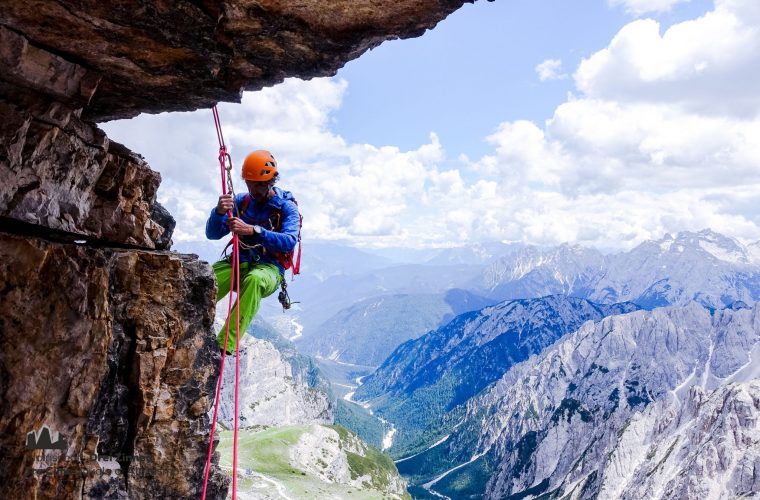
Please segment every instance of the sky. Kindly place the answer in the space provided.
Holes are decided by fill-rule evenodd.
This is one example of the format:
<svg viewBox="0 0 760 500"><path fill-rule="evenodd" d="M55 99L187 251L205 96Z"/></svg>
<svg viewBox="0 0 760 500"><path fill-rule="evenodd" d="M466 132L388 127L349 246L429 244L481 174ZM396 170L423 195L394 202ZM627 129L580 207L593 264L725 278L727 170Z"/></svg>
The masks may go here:
<svg viewBox="0 0 760 500"><path fill-rule="evenodd" d="M290 79L275 87L245 94L241 103L221 103L218 110L235 166L253 149L270 149L279 162L282 188L294 192L304 217L303 239L329 240L365 247L444 247L496 240L542 245L569 242L610 251L626 250L643 241L686 230L712 229L745 242L760 240L760 3L756 0L504 0L463 6L420 38L387 42L345 65L336 76L305 81ZM205 240L204 223L220 192L216 139L210 109L189 113L166 113L101 124L111 138L142 154L163 179L157 198L178 220L173 240L186 246ZM246 187L237 173L234 178L238 192Z"/></svg>

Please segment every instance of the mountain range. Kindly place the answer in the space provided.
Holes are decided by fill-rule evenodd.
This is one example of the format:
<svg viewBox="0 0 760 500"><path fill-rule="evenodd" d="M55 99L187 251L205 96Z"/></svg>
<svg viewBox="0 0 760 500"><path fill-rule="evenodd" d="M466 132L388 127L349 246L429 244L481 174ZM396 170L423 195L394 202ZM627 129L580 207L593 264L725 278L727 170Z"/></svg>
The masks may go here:
<svg viewBox="0 0 760 500"><path fill-rule="evenodd" d="M303 331L303 349L324 355L351 350L350 342L368 328L368 324L354 326L355 320L363 316L363 309L384 300L390 304L393 300L380 298L393 295L421 296L427 294L444 294L452 288L461 289L494 303L511 299L535 298L558 294L582 298L601 304L632 302L646 309L695 301L712 308L720 308L739 300L750 302L760 299L760 242L748 246L707 229L697 232L684 232L645 242L628 251L606 255L594 249L565 244L554 247L539 247L516 244L477 244L467 247L435 250L427 260L416 255L417 263L403 264L373 254L370 250L346 249L334 244L315 244L308 248L312 255L303 261L316 267L289 284L292 298L300 302L288 314L293 320L282 333L287 337L295 337ZM262 314L271 321L283 313L275 300L263 302ZM391 336L399 342L423 334L414 327L409 333ZM331 336L337 334L350 340L329 346ZM376 359L389 350L384 349L372 355ZM429 329L438 326L428 321L422 321ZM405 321L412 316L401 314Z"/></svg>
<svg viewBox="0 0 760 500"><path fill-rule="evenodd" d="M638 309L634 304L598 305L582 299L558 295L535 299L508 301L474 312L461 315L443 327L399 346L374 373L365 379L354 395L354 399L368 403L376 413L394 424L398 430L398 436L391 451L398 454L415 450L426 443L431 429L440 429L437 420L446 413L465 402L503 375L514 365L540 352L566 334L575 331L585 322Z"/></svg>
<svg viewBox="0 0 760 500"><path fill-rule="evenodd" d="M381 443L396 460L398 469L411 483L409 490L415 498L718 498L732 498L760 494L760 315L753 304L760 296L760 244L745 245L708 230L670 235L613 255L569 244L547 249L521 245L494 247L505 254L483 252L480 259L468 249L449 249L427 259L417 252L416 263L399 265L386 255L366 260L366 267L323 263L325 272L302 283L304 303L275 322L280 348L292 352L294 345L284 339L294 337L300 350L333 359L343 382L360 386L341 389L347 400L329 406L344 422L376 445ZM381 365L373 374L362 378L356 375L359 365ZM364 260L363 251L343 253L349 259ZM454 300L447 301L446 291L458 287Z"/></svg>
<svg viewBox="0 0 760 500"><path fill-rule="evenodd" d="M634 302L647 309L674 304L684 304L693 300L710 307L718 308L726 306L737 300L748 302L760 299L760 256L758 243L744 246L735 240L706 229L699 232L681 232L674 237L668 234L659 240L646 241L629 251L605 256L597 250L566 244L547 249L527 246L491 264L470 288L495 299L526 298L558 293L588 299L597 303Z"/></svg>
<svg viewBox="0 0 760 500"><path fill-rule="evenodd" d="M733 498L760 490L760 362L760 310L737 302L734 308L712 311L694 302L687 305L614 315L584 325L540 353L507 371L498 381L441 420L450 431L423 451L398 463L399 469L425 490L456 498L480 496L487 498L527 498L544 494L544 498Z"/></svg>

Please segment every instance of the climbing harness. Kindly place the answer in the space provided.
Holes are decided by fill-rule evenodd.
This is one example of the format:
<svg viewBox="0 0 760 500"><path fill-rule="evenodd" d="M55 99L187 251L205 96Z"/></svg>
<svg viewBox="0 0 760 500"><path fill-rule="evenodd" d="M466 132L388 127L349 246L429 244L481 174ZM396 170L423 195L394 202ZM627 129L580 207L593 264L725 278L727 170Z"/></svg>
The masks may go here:
<svg viewBox="0 0 760 500"><path fill-rule="evenodd" d="M260 245L247 246L241 241L244 249L252 249L256 247L261 247L263 253L272 253L285 270L291 270L292 274L292 279L300 273L301 251L302 247L300 230L302 226L303 218L299 211L299 231L296 244L298 248L297 255L295 251L285 252L268 251ZM259 225L273 231L280 231L282 222L282 209L274 209L270 217L266 220L259 220L247 221L250 223ZM236 205L238 216L242 218L243 214L249 205L251 200L250 194L245 194L242 199L239 206ZM288 192L287 200L292 201L298 207L298 201Z"/></svg>
<svg viewBox="0 0 760 500"><path fill-rule="evenodd" d="M271 254L275 257L284 270L290 269L292 274L291 281L300 271L301 245L300 226L297 243L298 248L297 257L294 262L294 251L288 252L277 252L268 250L260 244L246 245L241 237L239 244L243 251L247 252L248 258L253 262L259 262L262 255ZM281 210L277 209L268 220L247 220L248 223L253 223L273 231L279 231L281 227L281 223L282 215ZM287 289L287 281L283 273L283 278L280 283L281 290L278 295L278 300L282 307L284 312L290 309L293 304L299 303L290 299ZM242 199L239 205L235 206L238 216L242 218L242 215L250 203L250 195L245 195ZM232 245L234 241L230 241L225 247L221 256L229 262L231 262L231 255L228 255L228 250ZM299 213L299 224L302 224L302 218Z"/></svg>
<svg viewBox="0 0 760 500"><path fill-rule="evenodd" d="M291 280L300 273L301 253L302 248L300 231L303 219L299 211L299 231L297 241L297 251L281 252L269 251L260 244L248 246L241 239L240 244L243 249L248 252L249 258L256 263L260 260L260 255L252 250L260 249L261 254L272 253L284 270L291 270ZM282 220L282 211L276 208L268 220L249 220L248 222L262 226L269 230L280 231ZM296 301L291 301L287 289L287 283L284 274L280 284L281 289L278 295L278 300L282 307L284 312L290 309L293 304L300 303ZM251 200L250 195L246 193L243 197L239 205L235 207L237 211L238 217L241 217L249 205ZM231 241L223 251L224 258L229 259L227 255L227 249L232 243ZM297 201L291 195L288 199L298 205Z"/></svg>
<svg viewBox="0 0 760 500"><path fill-rule="evenodd" d="M240 289L240 250L241 244L237 234L233 232L231 266L232 272L230 284L227 319L224 347L221 351L221 364L216 393L214 410L207 457L204 475L204 481L201 500L205 500L212 456L215 428L217 420L224 368L227 343L229 336L231 322L233 293L238 297ZM236 500L238 427L239 351L239 342L240 306L239 301L235 300L235 312L236 318L235 325L235 350L236 354L235 367L233 460L232 481L232 499ZM222 194L232 194L233 201L235 197L231 177L232 167L232 161L225 145L218 113L216 105L212 109L219 145L219 160L222 183ZM232 218L232 212L228 211L227 216Z"/></svg>
<svg viewBox="0 0 760 500"><path fill-rule="evenodd" d="M285 252L272 252L284 270L291 269L291 280L300 273L301 251L301 238L300 231L303 219L299 211L299 230L297 242L298 250L296 259L294 260L295 251ZM281 289L278 295L278 300L282 307L284 312L290 309L293 304L300 303L296 301L291 301L287 289L287 283L284 274L280 284ZM282 211L277 208L266 222L269 230L280 231L282 220ZM243 213L250 203L250 195L245 195L242 200L239 207L239 215ZM298 205L297 201L292 196L288 199ZM264 221L256 221L257 224L265 226ZM262 252L267 253L266 248Z"/></svg>

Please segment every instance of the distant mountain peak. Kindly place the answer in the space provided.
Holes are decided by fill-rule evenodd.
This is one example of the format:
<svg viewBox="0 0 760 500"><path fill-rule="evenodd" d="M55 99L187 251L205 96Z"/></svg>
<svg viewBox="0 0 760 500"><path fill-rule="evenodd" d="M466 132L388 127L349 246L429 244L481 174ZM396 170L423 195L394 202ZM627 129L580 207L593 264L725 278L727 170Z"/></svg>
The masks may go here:
<svg viewBox="0 0 760 500"><path fill-rule="evenodd" d="M564 243L558 246L548 249L530 246L521 249L495 262L488 267L485 277L486 286L492 289L501 282L507 280L512 281L521 279L535 271L542 271L554 277L562 283L573 283L580 275L593 274L604 265L605 257L598 250L582 246L578 244ZM566 290L557 290L558 293Z"/></svg>
<svg viewBox="0 0 760 500"><path fill-rule="evenodd" d="M687 250L708 254L718 260L736 264L749 264L752 260L747 248L736 240L706 228L697 232L681 231L673 238L670 234L666 234L661 240L656 241L662 251L682 253Z"/></svg>
<svg viewBox="0 0 760 500"><path fill-rule="evenodd" d="M598 303L608 303L633 301L646 308L683 303L694 300L711 307L723 307L739 299L750 303L760 299L760 242L746 246L735 239L708 229L664 234L662 238L645 241L629 251L606 255L593 248L567 243L549 248L530 246L521 249L494 262L485 269L478 282L480 289L496 300L527 297L537 297L557 293L587 298Z"/></svg>

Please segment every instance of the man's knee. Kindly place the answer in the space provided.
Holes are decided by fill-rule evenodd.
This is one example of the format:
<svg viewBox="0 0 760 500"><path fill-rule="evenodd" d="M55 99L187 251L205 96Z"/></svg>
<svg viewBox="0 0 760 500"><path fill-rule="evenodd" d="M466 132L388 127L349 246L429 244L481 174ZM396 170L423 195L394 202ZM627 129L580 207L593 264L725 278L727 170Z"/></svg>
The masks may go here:
<svg viewBox="0 0 760 500"><path fill-rule="evenodd" d="M248 273L244 279L246 283L246 286L257 286L263 291L276 288L277 284L279 284L279 273L274 273L270 270L265 268L254 268Z"/></svg>

